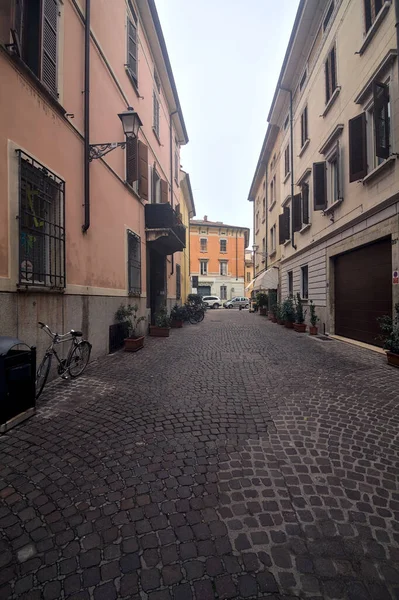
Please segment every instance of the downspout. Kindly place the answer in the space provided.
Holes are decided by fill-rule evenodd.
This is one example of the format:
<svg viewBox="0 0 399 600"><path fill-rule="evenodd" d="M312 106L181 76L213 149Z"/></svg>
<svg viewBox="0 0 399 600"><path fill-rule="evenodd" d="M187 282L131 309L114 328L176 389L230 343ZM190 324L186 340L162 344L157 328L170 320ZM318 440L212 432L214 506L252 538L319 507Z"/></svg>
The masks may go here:
<svg viewBox="0 0 399 600"><path fill-rule="evenodd" d="M84 223L82 227L83 233L86 233L90 226L90 164L89 160L90 142L90 101L89 103L90 87L90 0L86 0L85 9L85 32L84 71Z"/></svg>
<svg viewBox="0 0 399 600"><path fill-rule="evenodd" d="M176 110L169 114L170 118L170 164L171 198L171 205L173 209L174 202L173 193L174 195L173 176L173 146L172 123L172 119L173 115L179 112ZM175 274L174 273L174 256L172 253L171 258L171 275Z"/></svg>
<svg viewBox="0 0 399 600"><path fill-rule="evenodd" d="M265 268L267 271L268 267L268 211L268 170L267 165L266 163L265 176L265 213L266 219L265 223L266 229L266 235L265 240L266 238L265 257Z"/></svg>
<svg viewBox="0 0 399 600"><path fill-rule="evenodd" d="M236 281L238 281L238 230L236 230Z"/></svg>
<svg viewBox="0 0 399 600"><path fill-rule="evenodd" d="M292 90L280 86L281 90L289 92L290 96L290 166L291 188L291 244L295 251L297 248L294 242L294 232L293 227L294 227L292 215L292 210L294 195L294 165L293 144L294 140L293 127L293 97Z"/></svg>
<svg viewBox="0 0 399 600"><path fill-rule="evenodd" d="M396 40L398 55L399 53L399 0L395 0L395 20L396 36ZM398 83L399 81L399 60L398 62Z"/></svg>

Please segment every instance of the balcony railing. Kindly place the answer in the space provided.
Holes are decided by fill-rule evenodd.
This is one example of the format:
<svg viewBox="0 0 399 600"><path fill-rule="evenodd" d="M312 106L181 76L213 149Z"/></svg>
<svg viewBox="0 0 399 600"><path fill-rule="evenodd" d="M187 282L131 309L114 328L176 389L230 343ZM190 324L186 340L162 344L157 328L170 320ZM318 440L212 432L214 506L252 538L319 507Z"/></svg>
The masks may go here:
<svg viewBox="0 0 399 600"><path fill-rule="evenodd" d="M186 245L186 228L181 222L179 216L169 203L164 203L160 204L147 204L145 207L145 224L147 236L147 241L151 244L154 249L163 254L172 254L183 250Z"/></svg>

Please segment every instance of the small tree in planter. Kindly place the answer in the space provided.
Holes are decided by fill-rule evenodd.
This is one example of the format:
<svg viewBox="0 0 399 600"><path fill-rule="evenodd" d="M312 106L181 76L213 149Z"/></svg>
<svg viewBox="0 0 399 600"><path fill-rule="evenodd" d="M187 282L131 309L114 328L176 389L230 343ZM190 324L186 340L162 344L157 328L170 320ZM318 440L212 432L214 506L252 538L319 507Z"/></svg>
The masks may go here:
<svg viewBox="0 0 399 600"><path fill-rule="evenodd" d="M384 348L387 352L387 360L389 365L399 367L399 303L395 303L395 314L394 318L387 315L379 318L377 318L382 332L381 336L384 341Z"/></svg>
<svg viewBox="0 0 399 600"><path fill-rule="evenodd" d="M170 323L172 328L179 328L183 327L183 323L186 319L186 310L184 307L180 306L177 304L175 304L171 311L170 316Z"/></svg>
<svg viewBox="0 0 399 600"><path fill-rule="evenodd" d="M259 308L260 314L264 316L267 314L268 299L268 295L266 293L262 292L258 292L256 296L257 303Z"/></svg>
<svg viewBox="0 0 399 600"><path fill-rule="evenodd" d="M133 305L130 304L126 306L121 304L115 314L115 321L122 323L127 323L128 327L128 335L129 337L124 340L124 350L128 352L135 352L142 348L144 344L144 336L138 336L138 327L141 322L146 320L145 316L138 317L137 314L139 309L137 304Z"/></svg>
<svg viewBox="0 0 399 600"><path fill-rule="evenodd" d="M293 325L295 321L295 308L294 303L292 297L287 297L284 301L282 307L283 318L285 327L289 328L293 328Z"/></svg>
<svg viewBox="0 0 399 600"><path fill-rule="evenodd" d="M271 306L271 311L272 319L271 317L272 322L276 323L277 322L278 312L279 311L277 303L276 303Z"/></svg>
<svg viewBox="0 0 399 600"><path fill-rule="evenodd" d="M170 319L168 316L167 311L165 307L162 307L155 315L155 325L150 325L150 336L157 337L169 337L170 331Z"/></svg>
<svg viewBox="0 0 399 600"><path fill-rule="evenodd" d="M303 303L301 297L298 292L295 303L295 321L294 328L296 332L301 333L306 333L306 322L305 324L306 309L304 312Z"/></svg>
<svg viewBox="0 0 399 600"><path fill-rule="evenodd" d="M309 308L310 312L310 324L309 331L310 335L317 335L318 332L317 323L319 319L316 313L315 305L314 304L312 300L310 300Z"/></svg>
<svg viewBox="0 0 399 600"><path fill-rule="evenodd" d="M277 303L276 306L276 319L278 324L280 325L284 325L284 319L283 308L281 304L282 303Z"/></svg>

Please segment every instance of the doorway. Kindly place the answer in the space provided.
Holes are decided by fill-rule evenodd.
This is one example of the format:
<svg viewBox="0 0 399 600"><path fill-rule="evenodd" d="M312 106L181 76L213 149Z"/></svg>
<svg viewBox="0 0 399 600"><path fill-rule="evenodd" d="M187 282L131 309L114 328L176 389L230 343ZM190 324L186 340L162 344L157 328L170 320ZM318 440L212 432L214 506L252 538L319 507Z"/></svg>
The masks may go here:
<svg viewBox="0 0 399 600"><path fill-rule="evenodd" d="M151 317L151 324L155 324L155 315L160 309L166 305L167 292L166 289L166 257L160 254L154 250L150 249L149 254L149 288Z"/></svg>

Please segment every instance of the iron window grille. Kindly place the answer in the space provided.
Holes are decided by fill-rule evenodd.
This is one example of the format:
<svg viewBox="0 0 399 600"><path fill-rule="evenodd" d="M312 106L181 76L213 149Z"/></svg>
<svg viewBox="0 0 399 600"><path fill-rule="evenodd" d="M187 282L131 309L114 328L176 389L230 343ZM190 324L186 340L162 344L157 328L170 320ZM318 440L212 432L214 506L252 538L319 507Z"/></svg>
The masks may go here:
<svg viewBox="0 0 399 600"><path fill-rule="evenodd" d="M176 299L180 299L181 297L181 269L180 265L176 265Z"/></svg>
<svg viewBox="0 0 399 600"><path fill-rule="evenodd" d="M129 295L139 296L141 293L141 240L139 236L128 229L127 236L128 234L128 291Z"/></svg>
<svg viewBox="0 0 399 600"><path fill-rule="evenodd" d="M17 150L19 166L19 286L39 286L57 289L64 289L66 284L65 267L65 182L40 163L21 150Z"/></svg>

